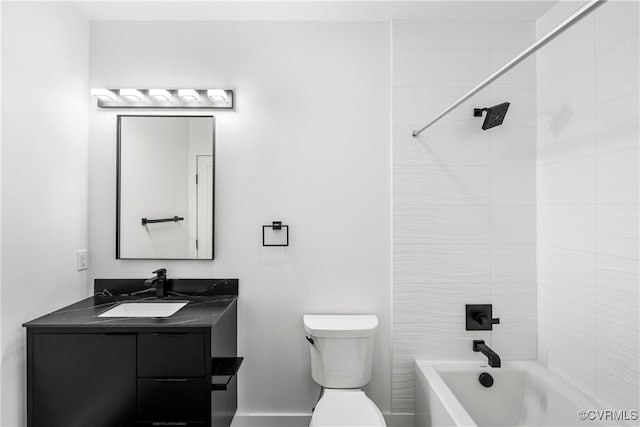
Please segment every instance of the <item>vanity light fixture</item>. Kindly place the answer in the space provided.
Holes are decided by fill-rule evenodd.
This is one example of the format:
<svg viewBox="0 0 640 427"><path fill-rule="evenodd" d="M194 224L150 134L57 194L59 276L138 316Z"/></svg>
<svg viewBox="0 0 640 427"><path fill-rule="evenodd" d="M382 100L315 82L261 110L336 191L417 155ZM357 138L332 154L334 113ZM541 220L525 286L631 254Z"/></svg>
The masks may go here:
<svg viewBox="0 0 640 427"><path fill-rule="evenodd" d="M91 89L91 94L96 97L100 100L107 101L116 101L117 98L115 93L107 89Z"/></svg>
<svg viewBox="0 0 640 427"><path fill-rule="evenodd" d="M134 102L140 102L144 100L144 96L142 92L136 89L120 89L119 93L121 97L122 97L129 101Z"/></svg>
<svg viewBox="0 0 640 427"><path fill-rule="evenodd" d="M150 89L148 92L150 97L154 99L155 101L160 102L167 102L171 101L173 97L172 95L168 90L164 89Z"/></svg>
<svg viewBox="0 0 640 427"><path fill-rule="evenodd" d="M223 102L227 101L227 96L226 91L225 91L221 89L210 89L206 91L209 98L212 102Z"/></svg>
<svg viewBox="0 0 640 427"><path fill-rule="evenodd" d="M181 89L177 88L157 89L112 89L92 89L91 93L97 98L97 107L108 109L187 109L234 110L234 91L229 89Z"/></svg>
<svg viewBox="0 0 640 427"><path fill-rule="evenodd" d="M199 93L195 90L191 89L178 89L178 94L181 99L186 102L199 102L200 97Z"/></svg>

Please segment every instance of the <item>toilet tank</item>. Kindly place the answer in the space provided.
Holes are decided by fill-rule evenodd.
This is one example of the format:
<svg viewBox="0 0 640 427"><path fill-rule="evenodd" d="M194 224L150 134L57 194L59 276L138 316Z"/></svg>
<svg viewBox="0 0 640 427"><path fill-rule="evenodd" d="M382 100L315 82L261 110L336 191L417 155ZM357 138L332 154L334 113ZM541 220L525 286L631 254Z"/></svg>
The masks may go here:
<svg viewBox="0 0 640 427"><path fill-rule="evenodd" d="M327 388L359 388L367 384L371 377L374 336L377 328L378 320L375 315L306 315L302 318L309 343L312 378L319 384Z"/></svg>

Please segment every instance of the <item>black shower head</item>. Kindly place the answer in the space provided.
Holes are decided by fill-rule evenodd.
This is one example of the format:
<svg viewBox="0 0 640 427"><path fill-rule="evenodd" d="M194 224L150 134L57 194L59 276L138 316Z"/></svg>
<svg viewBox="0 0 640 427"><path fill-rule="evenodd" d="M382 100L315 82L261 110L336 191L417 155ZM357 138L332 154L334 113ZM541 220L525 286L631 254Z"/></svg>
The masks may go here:
<svg viewBox="0 0 640 427"><path fill-rule="evenodd" d="M502 124L505 117L510 104L509 102L506 102L492 107L479 109L474 109L474 116L481 117L483 111L487 111L482 127L483 131Z"/></svg>

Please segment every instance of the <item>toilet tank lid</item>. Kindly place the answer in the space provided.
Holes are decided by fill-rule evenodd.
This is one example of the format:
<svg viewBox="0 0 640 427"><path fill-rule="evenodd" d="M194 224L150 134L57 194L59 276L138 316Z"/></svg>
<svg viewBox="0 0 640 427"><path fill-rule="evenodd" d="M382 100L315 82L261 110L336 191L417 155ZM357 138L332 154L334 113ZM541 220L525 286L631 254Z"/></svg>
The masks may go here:
<svg viewBox="0 0 640 427"><path fill-rule="evenodd" d="M304 315L303 320L305 331L312 336L321 337L339 337L343 338L358 337L365 337L374 335L377 328L378 322L377 316L373 315Z"/></svg>

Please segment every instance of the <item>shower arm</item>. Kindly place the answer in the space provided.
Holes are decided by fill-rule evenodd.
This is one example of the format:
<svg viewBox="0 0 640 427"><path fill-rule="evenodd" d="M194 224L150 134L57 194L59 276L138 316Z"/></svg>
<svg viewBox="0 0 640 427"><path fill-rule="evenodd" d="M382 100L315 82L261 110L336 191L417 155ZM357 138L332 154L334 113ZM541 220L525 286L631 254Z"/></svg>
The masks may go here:
<svg viewBox="0 0 640 427"><path fill-rule="evenodd" d="M448 107L422 128L412 132L412 136L416 137L426 129L431 126L444 117L474 95L483 89L532 54L552 40L585 16L608 0L591 0L573 13L554 28L501 68L487 78L463 96Z"/></svg>

